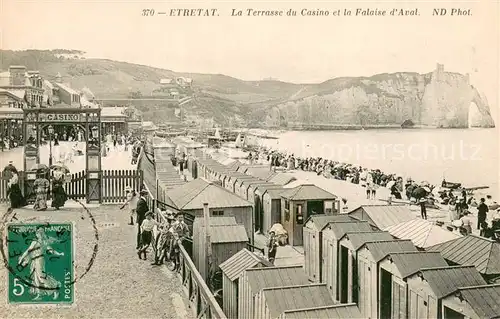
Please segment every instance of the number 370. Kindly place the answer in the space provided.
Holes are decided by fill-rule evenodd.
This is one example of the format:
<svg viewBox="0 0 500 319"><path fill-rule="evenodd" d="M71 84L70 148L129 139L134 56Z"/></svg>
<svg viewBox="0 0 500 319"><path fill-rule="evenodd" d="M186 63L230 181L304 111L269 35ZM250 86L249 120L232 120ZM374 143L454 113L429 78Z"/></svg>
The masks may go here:
<svg viewBox="0 0 500 319"><path fill-rule="evenodd" d="M153 9L142 9L142 16L154 16L155 12L155 10Z"/></svg>
<svg viewBox="0 0 500 319"><path fill-rule="evenodd" d="M25 290L24 286L23 286L18 278L14 278L13 285L14 286L12 292L15 296L21 296L24 294Z"/></svg>

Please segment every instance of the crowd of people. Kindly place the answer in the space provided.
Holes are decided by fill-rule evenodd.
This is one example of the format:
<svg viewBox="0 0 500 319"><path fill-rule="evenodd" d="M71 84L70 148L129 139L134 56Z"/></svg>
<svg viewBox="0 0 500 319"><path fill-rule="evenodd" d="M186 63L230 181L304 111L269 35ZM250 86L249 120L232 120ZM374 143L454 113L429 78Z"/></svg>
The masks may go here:
<svg viewBox="0 0 500 319"><path fill-rule="evenodd" d="M179 246L183 240L190 237L190 232L188 227L181 212L177 213L170 211L165 212L166 218L163 222L159 222L154 219L154 215L148 206L147 198L148 192L144 190L138 192L128 186L125 191L127 198L126 202L121 207L121 209L128 208L130 221L128 225L137 225L137 229L136 248L139 259L147 260L147 250L152 247L154 255L154 260L151 265L160 265L169 260L174 262L174 270L179 270ZM158 230L156 237L153 232L155 225Z"/></svg>
<svg viewBox="0 0 500 319"><path fill-rule="evenodd" d="M63 186L65 181L65 166L54 165L50 168L41 168L35 171L37 177L33 184L33 192L35 196L34 200L33 209L37 211L43 211L48 209L48 205L47 203L50 197L52 198L51 207L58 210L64 206L67 199L67 195ZM20 208L27 205L27 201L23 194L19 185L19 173L12 160L3 170L5 176L9 179L7 193L10 203L11 208Z"/></svg>
<svg viewBox="0 0 500 319"><path fill-rule="evenodd" d="M490 195L477 201L473 196L467 196L465 189L458 187L451 189L444 187L450 184L443 180L442 187L437 187L426 181L418 183L410 178L404 181L403 177L396 174L384 172L379 169L373 169L318 157L303 158L268 148L258 148L249 153L248 159L251 163L255 162L268 163L274 167L282 167L288 170L298 170L309 171L325 177L344 181L349 183L358 184L366 189L366 199L375 199L378 187L387 187L390 191L391 197L388 201L405 199L420 206L422 219L427 219L427 207L436 207L436 203L447 206L449 213L449 222L458 221L457 225L462 223L462 228L467 230L468 234L472 233L470 207L476 207L478 211L477 222L478 228L483 235L489 232L494 225L494 222L490 228L486 220L487 213L491 209L496 209L497 205ZM344 199L344 204L348 201Z"/></svg>

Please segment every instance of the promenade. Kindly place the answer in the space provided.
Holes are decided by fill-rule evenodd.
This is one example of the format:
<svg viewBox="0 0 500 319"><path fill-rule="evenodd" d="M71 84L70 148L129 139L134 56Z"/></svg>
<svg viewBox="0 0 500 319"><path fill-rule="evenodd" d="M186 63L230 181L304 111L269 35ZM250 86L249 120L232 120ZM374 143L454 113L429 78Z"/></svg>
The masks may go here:
<svg viewBox="0 0 500 319"><path fill-rule="evenodd" d="M153 256L149 252L147 261L140 260L135 251L136 226L127 225L128 213L115 205L89 206L89 210L94 218L98 231L98 251L92 266L85 276L75 283L75 303L72 307L66 308L51 306L38 307L32 306L16 307L7 305L7 284L0 285L0 296L5 299L0 305L0 317L9 318L148 318L192 318L192 312L188 308L179 279L164 266L156 267L150 265ZM38 222L73 222L76 228L75 257L75 277L78 278L85 270L90 262L95 243L95 232L87 212L76 203L68 200L67 207L59 211L36 212L30 209L15 210L17 221ZM0 266L0 282L7 283L7 270ZM0 211L5 214L7 207L0 204Z"/></svg>

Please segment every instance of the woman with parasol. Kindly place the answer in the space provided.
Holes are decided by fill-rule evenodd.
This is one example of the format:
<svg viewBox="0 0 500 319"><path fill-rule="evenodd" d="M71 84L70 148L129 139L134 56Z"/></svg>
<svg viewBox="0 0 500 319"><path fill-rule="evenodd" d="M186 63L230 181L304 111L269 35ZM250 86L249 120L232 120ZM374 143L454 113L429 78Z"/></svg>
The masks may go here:
<svg viewBox="0 0 500 319"><path fill-rule="evenodd" d="M33 209L37 211L43 211L47 209L47 196L49 191L50 181L45 177L47 174L47 167L42 164L37 164L31 169L36 171L37 177L33 185L36 197L34 204Z"/></svg>
<svg viewBox="0 0 500 319"><path fill-rule="evenodd" d="M56 164L50 168L54 171L52 182L52 190L53 198L51 206L58 210L63 207L67 199L67 196L63 186L64 184L64 180L65 174L69 173L69 169L65 166L60 164Z"/></svg>
<svg viewBox="0 0 500 319"><path fill-rule="evenodd" d="M21 191L19 184L19 180L18 173L17 169L13 165L11 161L9 164L4 170L4 174L10 178L8 184L7 194L8 194L11 206L11 208L19 208L24 207L27 203Z"/></svg>

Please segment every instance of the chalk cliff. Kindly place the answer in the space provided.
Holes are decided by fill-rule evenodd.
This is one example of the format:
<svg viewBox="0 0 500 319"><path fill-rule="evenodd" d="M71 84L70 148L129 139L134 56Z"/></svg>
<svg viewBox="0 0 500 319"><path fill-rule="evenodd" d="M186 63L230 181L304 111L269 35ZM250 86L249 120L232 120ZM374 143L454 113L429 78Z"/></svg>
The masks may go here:
<svg viewBox="0 0 500 319"><path fill-rule="evenodd" d="M451 128L464 128L469 127L469 111L471 104L475 104L479 110L480 120L472 125L482 127L494 127L494 122L491 115L490 108L487 101L469 81L469 76L445 71L443 65L438 64L436 70L428 74L408 73L382 74L366 78L339 78L311 86L304 86L287 101L280 103L269 109L265 123L270 126L284 126L292 128L326 128L338 126L392 126L399 125L408 120L419 126Z"/></svg>

